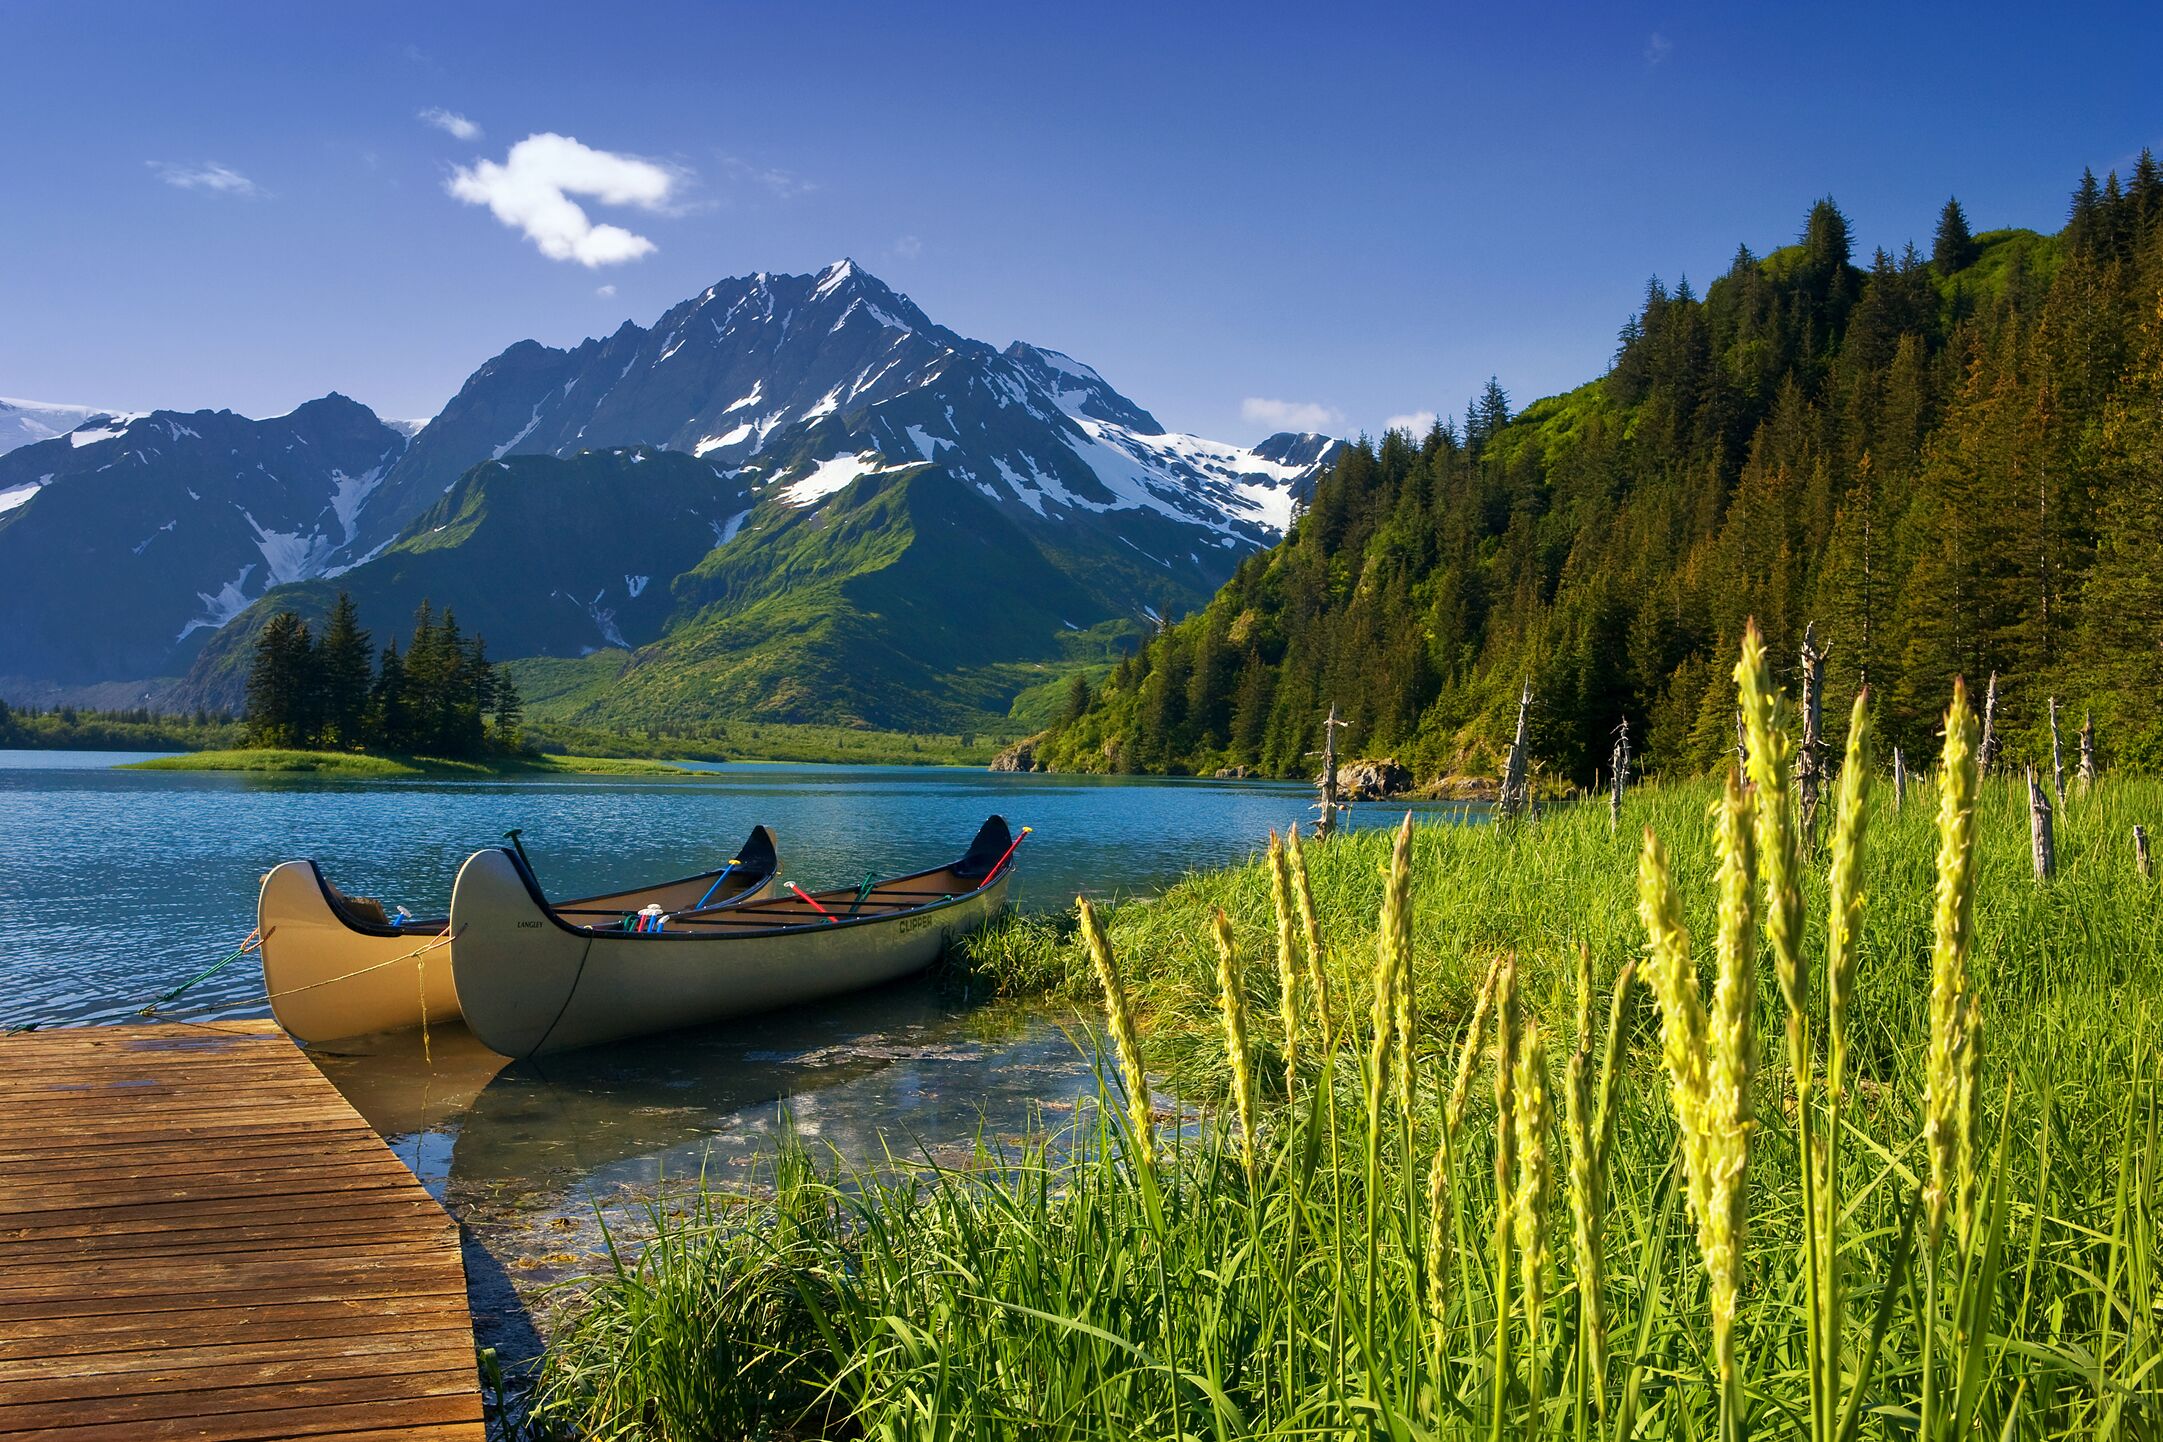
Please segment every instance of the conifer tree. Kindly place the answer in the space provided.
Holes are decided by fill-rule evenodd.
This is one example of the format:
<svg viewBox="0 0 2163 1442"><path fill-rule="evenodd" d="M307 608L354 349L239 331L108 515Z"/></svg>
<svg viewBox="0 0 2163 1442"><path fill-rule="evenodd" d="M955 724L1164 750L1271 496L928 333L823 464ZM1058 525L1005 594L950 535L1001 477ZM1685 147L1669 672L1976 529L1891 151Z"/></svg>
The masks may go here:
<svg viewBox="0 0 2163 1442"><path fill-rule="evenodd" d="M1931 264L1941 276L1950 276L1972 264L1979 253L1963 208L1957 198L1949 198L1942 209L1933 244Z"/></svg>
<svg viewBox="0 0 2163 1442"><path fill-rule="evenodd" d="M370 698L370 713L373 743L378 747L397 753L411 751L414 739L405 665L394 637L386 641L382 649Z"/></svg>
<svg viewBox="0 0 2163 1442"><path fill-rule="evenodd" d="M306 747L315 744L321 710L321 677L309 628L293 612L280 611L267 622L257 640L246 688L246 722L252 745L274 747Z"/></svg>
<svg viewBox="0 0 2163 1442"><path fill-rule="evenodd" d="M524 748L524 740L522 732L523 702L514 679L507 667L499 666L494 668L491 690L492 717L497 748L507 753L516 753Z"/></svg>
<svg viewBox="0 0 2163 1442"><path fill-rule="evenodd" d="M367 721L372 665L372 651L369 634L359 626L357 611L348 593L341 591L326 621L318 648L324 740L341 747L355 750L367 744Z"/></svg>

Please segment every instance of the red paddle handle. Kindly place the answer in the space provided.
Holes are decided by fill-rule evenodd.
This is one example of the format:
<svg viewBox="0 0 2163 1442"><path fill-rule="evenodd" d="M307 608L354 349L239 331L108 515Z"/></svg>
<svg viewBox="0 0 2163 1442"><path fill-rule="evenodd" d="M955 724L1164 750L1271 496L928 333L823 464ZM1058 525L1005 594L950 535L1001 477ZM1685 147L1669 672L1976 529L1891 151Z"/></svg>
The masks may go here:
<svg viewBox="0 0 2163 1442"><path fill-rule="evenodd" d="M795 882L787 882L788 888L809 905L831 924L838 924L838 919L804 891Z"/></svg>
<svg viewBox="0 0 2163 1442"><path fill-rule="evenodd" d="M1033 827L1024 826L1004 853L987 873L979 889L988 886L1022 843L1033 830Z"/></svg>

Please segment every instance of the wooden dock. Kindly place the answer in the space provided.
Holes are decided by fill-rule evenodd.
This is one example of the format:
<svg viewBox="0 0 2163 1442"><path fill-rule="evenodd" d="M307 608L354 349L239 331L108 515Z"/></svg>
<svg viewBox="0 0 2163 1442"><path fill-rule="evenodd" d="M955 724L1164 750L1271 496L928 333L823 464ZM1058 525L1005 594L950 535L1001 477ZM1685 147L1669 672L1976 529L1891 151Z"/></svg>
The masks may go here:
<svg viewBox="0 0 2163 1442"><path fill-rule="evenodd" d="M306 1057L271 1022L75 1028L0 1038L0 1437L255 1439L485 1439L457 1226Z"/></svg>

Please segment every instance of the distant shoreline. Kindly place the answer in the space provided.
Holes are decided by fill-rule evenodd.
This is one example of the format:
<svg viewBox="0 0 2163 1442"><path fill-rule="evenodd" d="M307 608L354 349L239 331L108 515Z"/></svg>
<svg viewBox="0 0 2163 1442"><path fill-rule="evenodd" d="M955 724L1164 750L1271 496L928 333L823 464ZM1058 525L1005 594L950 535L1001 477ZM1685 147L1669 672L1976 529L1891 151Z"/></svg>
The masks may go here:
<svg viewBox="0 0 2163 1442"><path fill-rule="evenodd" d="M648 759L547 755L465 760L271 748L250 748L193 752L120 764L116 769L147 771L192 771L314 775L363 779L416 777L482 779L576 775L700 778L714 773Z"/></svg>

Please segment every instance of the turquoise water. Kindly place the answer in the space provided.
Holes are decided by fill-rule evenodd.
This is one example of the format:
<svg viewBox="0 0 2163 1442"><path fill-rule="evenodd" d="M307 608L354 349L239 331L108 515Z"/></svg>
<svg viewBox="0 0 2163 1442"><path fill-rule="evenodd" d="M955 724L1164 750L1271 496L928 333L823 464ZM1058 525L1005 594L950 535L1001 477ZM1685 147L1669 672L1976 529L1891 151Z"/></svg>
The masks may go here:
<svg viewBox="0 0 2163 1442"><path fill-rule="evenodd" d="M281 860L312 856L342 889L440 916L459 863L517 826L545 886L558 895L602 891L717 867L756 822L776 831L786 876L811 889L928 867L958 856L987 814L1036 828L1019 857L1018 900L1023 907L1063 907L1078 891L1097 896L1154 891L1186 872L1250 854L1269 830L1303 818L1312 792L1289 785L992 774L974 769L728 764L697 781L600 778L503 781L343 781L235 773L125 772L113 764L138 757L112 753L0 751L0 1025L119 1020L227 953L251 930L259 875ZM189 992L189 1016L262 1015L260 970L250 961L234 965ZM1356 810L1353 825L1393 821L1396 807Z"/></svg>
<svg viewBox="0 0 2163 1442"><path fill-rule="evenodd" d="M340 781L261 775L114 770L115 753L0 752L0 1026L121 1021L232 950L252 928L258 876L277 861L312 856L343 889L440 915L462 859L517 826L544 884L559 895L606 890L716 867L756 822L775 830L786 875L809 888L927 867L957 857L988 813L1036 828L1020 855L1018 904L1062 908L1074 896L1152 893L1188 871L1244 858L1276 827L1304 818L1311 791L1273 784L1002 775L959 769L727 764L701 780ZM920 979L790 1012L507 1067L456 1025L313 1053L318 1065L467 1228L469 1278L482 1339L515 1358L537 1345L529 1307L546 1307L546 1283L599 1266L597 1212L635 1234L640 1205L676 1179L741 1176L784 1130L857 1164L891 1154L957 1157L977 1142L1046 1134L1094 1089L1094 1015L1030 1005L972 1009ZM168 1012L181 1021L264 1014L260 966L246 957L193 988ZM1389 824L1401 807L1360 808L1352 825Z"/></svg>

